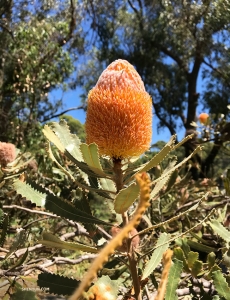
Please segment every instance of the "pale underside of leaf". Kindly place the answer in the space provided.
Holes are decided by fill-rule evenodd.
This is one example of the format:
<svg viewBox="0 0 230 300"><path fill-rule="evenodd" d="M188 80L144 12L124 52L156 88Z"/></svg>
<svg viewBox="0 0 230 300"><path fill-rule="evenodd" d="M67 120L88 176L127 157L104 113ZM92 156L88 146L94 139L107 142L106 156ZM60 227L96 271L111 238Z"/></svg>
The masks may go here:
<svg viewBox="0 0 230 300"><path fill-rule="evenodd" d="M142 280L148 277L155 269L159 264L163 256L164 252L168 249L169 245L169 240L170 242L171 235L166 233L162 233L159 238L156 245L157 248L153 251L151 258L147 264L145 268L142 276Z"/></svg>
<svg viewBox="0 0 230 300"><path fill-rule="evenodd" d="M54 248L67 249L65 250L81 251L91 253L97 253L98 251L98 249L94 247L92 247L82 244L75 242L67 242L63 241L59 238L56 236L52 234L47 232L43 232L42 238L43 239L37 242L40 243L48 247Z"/></svg>
<svg viewBox="0 0 230 300"><path fill-rule="evenodd" d="M123 213L128 210L128 209L133 203L137 198L139 194L140 190L139 185L135 183L132 183L131 185L126 188L121 190L117 195L114 202L114 210L118 213Z"/></svg>

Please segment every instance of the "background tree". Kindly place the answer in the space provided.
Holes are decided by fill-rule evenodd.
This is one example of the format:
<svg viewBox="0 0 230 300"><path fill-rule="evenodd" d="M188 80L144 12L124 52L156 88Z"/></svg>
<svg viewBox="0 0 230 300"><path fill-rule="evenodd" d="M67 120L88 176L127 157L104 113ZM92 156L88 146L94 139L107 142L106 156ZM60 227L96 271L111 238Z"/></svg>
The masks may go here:
<svg viewBox="0 0 230 300"><path fill-rule="evenodd" d="M65 88L64 81L67 80L74 70L74 63L77 59L77 54L83 51L84 41L84 36L81 29L80 22L82 21L83 15L80 5L75 3L74 0L58 1L38 1L32 3L26 0L13 1L13 0L6 1L0 1L0 37L1 41L0 52L0 129L0 141L11 141L21 147L24 144L30 144L30 133L34 134L39 128L39 122L49 119L62 105L62 100L51 102L47 94L53 89L59 87Z"/></svg>
<svg viewBox="0 0 230 300"><path fill-rule="evenodd" d="M92 17L91 27L96 34L95 39L96 49L92 50L93 58L79 79L89 87L89 77L94 85L98 74L94 75L95 66L104 66L118 58L123 58L135 65L146 85L148 90L152 96L155 113L159 119L158 128L168 128L171 134L175 134L179 128L184 128L187 134L194 132L194 128L191 124L196 120L198 104L204 104L210 111L221 112L226 111L226 105L229 100L227 89L230 75L228 62L229 56L230 3L226 0L210 1L146 1L142 0L130 1L87 1L88 14ZM202 165L202 174L207 173L222 144L219 136L213 143L214 151L210 150L210 155L201 163L200 157L196 158ZM186 155L196 146L196 139L186 144ZM198 81L202 81L203 94L198 91ZM92 64L96 57L97 63ZM215 103L218 98L218 107Z"/></svg>

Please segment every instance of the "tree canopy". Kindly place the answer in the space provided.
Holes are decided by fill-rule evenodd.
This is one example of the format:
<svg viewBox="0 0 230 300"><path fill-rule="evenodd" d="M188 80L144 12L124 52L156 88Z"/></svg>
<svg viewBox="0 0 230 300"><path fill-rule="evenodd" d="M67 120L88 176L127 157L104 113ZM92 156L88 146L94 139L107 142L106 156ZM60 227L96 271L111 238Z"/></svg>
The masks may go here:
<svg viewBox="0 0 230 300"><path fill-rule="evenodd" d="M52 89L63 86L70 75L74 70L74 64L78 58L78 53L83 52L84 40L80 24L83 18L79 4L78 6L72 1L36 1L36 3L25 0L16 1L10 0L8 1L0 1L0 36L1 40L0 55L0 122L1 132L0 137L1 141L12 141L17 144L21 145L28 137L29 132L37 128L39 122L49 119L62 105L61 99L55 102L50 101L48 94Z"/></svg>
<svg viewBox="0 0 230 300"><path fill-rule="evenodd" d="M146 1L142 0L130 1L105 1L93 1L88 9L92 18L91 25L96 34L96 48L92 52L92 61L97 60L97 66L106 64L118 58L125 58L136 67L146 85L147 89L152 96L155 113L159 119L158 128L168 128L171 134L175 134L179 128L185 128L187 134L195 131L192 123L196 121L198 105L202 104L211 112L226 114L226 107L229 101L229 89L230 67L229 63L230 13L230 4L228 0L208 1ZM88 78L95 80L92 75L95 67L91 61L86 67L80 79L87 81L87 89L89 84ZM198 80L203 89L198 91ZM214 161L209 157L210 162ZM104 7L109 7L105 11Z"/></svg>
<svg viewBox="0 0 230 300"><path fill-rule="evenodd" d="M78 86L85 88L84 101L89 90L96 82L101 71L112 61L119 58L126 59L136 67L153 99L154 112L158 119L158 129L166 128L173 134L183 127L187 134L194 132L193 122L196 121L199 105L203 105L205 109L216 114L216 121L219 113L224 113L228 118L226 106L229 102L229 79L230 75L229 54L230 4L228 0L206 1L148 1L144 0L126 1L117 0L89 1L46 1L40 0L35 3L26 0L12 1L0 1L0 35L2 43L0 49L1 58L0 63L0 140L13 142L20 146L30 139L30 132L39 130L39 122L47 121L57 114L62 105L61 99L55 102L50 100L48 93L59 86L65 89L68 85L73 89ZM223 125L215 136L213 146L202 167L203 173L208 170L223 143L228 137L227 130ZM196 142L186 144L186 154L193 150ZM222 130L226 134L222 140Z"/></svg>

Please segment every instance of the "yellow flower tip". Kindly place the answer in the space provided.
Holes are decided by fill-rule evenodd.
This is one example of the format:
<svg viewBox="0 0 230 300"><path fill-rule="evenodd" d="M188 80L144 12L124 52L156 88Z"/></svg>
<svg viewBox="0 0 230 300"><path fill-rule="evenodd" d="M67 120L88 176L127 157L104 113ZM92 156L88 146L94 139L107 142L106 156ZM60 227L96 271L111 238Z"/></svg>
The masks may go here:
<svg viewBox="0 0 230 300"><path fill-rule="evenodd" d="M207 125L207 124L209 120L209 115L206 113L201 113L198 118L201 124Z"/></svg>
<svg viewBox="0 0 230 300"><path fill-rule="evenodd" d="M110 64L103 72L99 78L95 87L89 92L88 99L88 104L86 122L86 139L87 143L91 143L95 142L98 146L101 155L106 155L115 158L121 159L140 155L149 149L152 133L152 103L150 95L146 92L143 82L141 78L133 66L127 61L119 59Z"/></svg>

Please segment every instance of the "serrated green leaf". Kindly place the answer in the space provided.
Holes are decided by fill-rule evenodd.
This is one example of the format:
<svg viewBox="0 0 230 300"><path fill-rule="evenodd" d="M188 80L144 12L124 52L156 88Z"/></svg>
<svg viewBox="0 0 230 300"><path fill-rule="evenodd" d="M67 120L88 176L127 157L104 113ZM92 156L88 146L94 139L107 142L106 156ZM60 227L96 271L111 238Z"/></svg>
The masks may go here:
<svg viewBox="0 0 230 300"><path fill-rule="evenodd" d="M69 127L67 123L64 119L63 119L58 122L60 123L56 122L51 123L51 128L59 138L61 142L65 149L67 149L77 160L82 161L82 155L79 147L80 147L81 142L79 138L75 135L70 133Z"/></svg>
<svg viewBox="0 0 230 300"><path fill-rule="evenodd" d="M174 157L169 163L167 167L162 174L160 178L159 176L159 180L156 184L150 195L150 199L152 199L156 197L157 195L167 183L169 181L172 174L170 171L175 165L177 161L176 157L175 159ZM165 174L166 173L169 175L165 176ZM161 181L160 179L161 177L162 179Z"/></svg>
<svg viewBox="0 0 230 300"><path fill-rule="evenodd" d="M170 240L171 236L170 234L165 233L161 233L161 234L157 242L156 247L159 245L164 244L153 251L151 258L147 264L143 272L142 279L143 280L149 276L155 269L159 264L165 251L168 249L169 245L168 241Z"/></svg>
<svg viewBox="0 0 230 300"><path fill-rule="evenodd" d="M48 273L42 273L38 275L38 279L37 283L39 287L48 288L49 294L65 295L71 295L81 282L70 278L54 274Z"/></svg>
<svg viewBox="0 0 230 300"><path fill-rule="evenodd" d="M45 204L46 194L38 191L31 187L31 185L25 182L19 181L21 180L16 180L13 184L14 188L18 194L19 194L36 204L38 206L39 206L43 207Z"/></svg>
<svg viewBox="0 0 230 300"><path fill-rule="evenodd" d="M208 254L207 258L207 262L209 269L214 266L215 262L216 256L214 252L212 252Z"/></svg>
<svg viewBox="0 0 230 300"><path fill-rule="evenodd" d="M189 268L192 268L194 263L198 260L199 256L198 252L196 252L190 251L188 254L187 261Z"/></svg>
<svg viewBox="0 0 230 300"><path fill-rule="evenodd" d="M214 232L215 233L217 234L228 243L230 242L230 234L229 230L226 229L221 223L216 220L211 220L211 221L207 223L210 225Z"/></svg>
<svg viewBox="0 0 230 300"><path fill-rule="evenodd" d="M193 277L197 277L198 274L202 271L203 265L202 261L196 260L196 262L195 260L191 269L191 273Z"/></svg>
<svg viewBox="0 0 230 300"><path fill-rule="evenodd" d="M165 191L166 192L170 190L175 183L178 176L178 170L175 170L171 175L167 185L167 187Z"/></svg>
<svg viewBox="0 0 230 300"><path fill-rule="evenodd" d="M174 150L180 147L186 142L190 139L192 139L194 135L195 134L190 134L192 135L188 135L185 137L173 147L173 151Z"/></svg>
<svg viewBox="0 0 230 300"><path fill-rule="evenodd" d="M183 251L180 247L176 247L175 249L174 247L174 257L179 260L183 262L183 266L185 270L185 272L189 272L190 271L188 267L187 261L185 255Z"/></svg>
<svg viewBox="0 0 230 300"><path fill-rule="evenodd" d="M43 232L42 236L42 240L38 241L38 243L40 243L48 247L55 248L70 250L77 251L81 251L91 253L98 253L98 249L94 247L86 246L86 245L75 242L66 242L61 240L56 236L52 234L47 232Z"/></svg>
<svg viewBox="0 0 230 300"><path fill-rule="evenodd" d="M128 210L128 209L137 198L139 194L140 190L139 184L133 183L131 185L126 188L122 189L116 196L114 202L114 210L118 213L123 213Z"/></svg>
<svg viewBox="0 0 230 300"><path fill-rule="evenodd" d="M81 162L74 158L68 150L67 149L64 151L64 155L68 158L80 169L88 175L90 176L99 177L105 177L105 174L101 175L93 171L85 162Z"/></svg>
<svg viewBox="0 0 230 300"><path fill-rule="evenodd" d="M104 178L100 178L98 179L100 184L100 185L103 190L105 190L110 191L115 193L116 191L116 187L114 183L115 182L110 179Z"/></svg>
<svg viewBox="0 0 230 300"><path fill-rule="evenodd" d="M41 198L40 194L42 194L42 202L44 198L45 206L45 208L51 212L61 217L72 220L78 222L94 224L109 224L107 223L92 216L92 215L88 214L80 209L76 208L73 204L52 194L50 191L43 188L39 185L34 182L29 182L29 187L25 187L25 189L22 189L23 193L23 195L21 191L21 194L28 200L32 200L32 197L37 194ZM26 185L24 186L28 185L26 182L21 182L21 184Z"/></svg>
<svg viewBox="0 0 230 300"><path fill-rule="evenodd" d="M223 262L222 260L223 263L226 267L230 267L230 249L227 249L223 255Z"/></svg>
<svg viewBox="0 0 230 300"><path fill-rule="evenodd" d="M100 163L98 148L98 146L94 143L93 143L89 145L82 143L80 146L81 151L85 162L95 173L100 175L101 176L106 176L106 175L103 171L102 167Z"/></svg>
<svg viewBox="0 0 230 300"><path fill-rule="evenodd" d="M42 130L44 135L45 135L48 140L52 143L63 153L65 150L64 144L63 146L60 140L56 134L55 136L55 134L52 130L48 125L45 125L43 130Z"/></svg>
<svg viewBox="0 0 230 300"><path fill-rule="evenodd" d="M198 146L192 153L181 162L179 163L174 167L167 172L164 172L164 176L163 174L160 178L155 179L152 183L156 183L161 180L162 180L163 177L166 177L174 171L179 168L188 161L198 152L202 150L202 147L200 146Z"/></svg>
<svg viewBox="0 0 230 300"><path fill-rule="evenodd" d="M162 189L167 183L170 177L170 173L168 176L165 176L158 182L157 183L154 187L150 194L150 198L151 200L155 198Z"/></svg>
<svg viewBox="0 0 230 300"><path fill-rule="evenodd" d="M165 298L165 300L177 300L178 298L176 294L176 290L178 286L180 280L180 276L183 269L183 262L179 260L175 259L170 269L167 284Z"/></svg>
<svg viewBox="0 0 230 300"><path fill-rule="evenodd" d="M77 208L71 203L55 196L51 194L48 194L46 198L45 208L51 212L59 216L78 222L93 224L104 224L108 225L109 224L92 216Z"/></svg>
<svg viewBox="0 0 230 300"><path fill-rule="evenodd" d="M219 270L212 272L211 276L213 280L213 285L214 283L215 288L220 296L224 297L226 300L230 300L230 289L223 274L220 270Z"/></svg>
<svg viewBox="0 0 230 300"><path fill-rule="evenodd" d="M156 167L159 163L163 161L164 159L169 153L173 148L176 138L176 136L172 136L169 142L163 147L161 151L154 156L150 161L143 166L140 167L135 170L136 171L139 173L142 172L146 172L153 168L154 167Z"/></svg>

